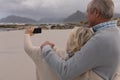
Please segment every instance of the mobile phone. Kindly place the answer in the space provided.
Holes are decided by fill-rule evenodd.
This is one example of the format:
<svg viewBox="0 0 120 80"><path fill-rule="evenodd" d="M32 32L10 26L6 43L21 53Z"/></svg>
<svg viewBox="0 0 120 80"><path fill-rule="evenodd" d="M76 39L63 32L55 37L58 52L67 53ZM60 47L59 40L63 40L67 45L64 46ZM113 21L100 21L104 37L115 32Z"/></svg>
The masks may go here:
<svg viewBox="0 0 120 80"><path fill-rule="evenodd" d="M42 32L41 28L34 28L33 33L34 34L41 33Z"/></svg>

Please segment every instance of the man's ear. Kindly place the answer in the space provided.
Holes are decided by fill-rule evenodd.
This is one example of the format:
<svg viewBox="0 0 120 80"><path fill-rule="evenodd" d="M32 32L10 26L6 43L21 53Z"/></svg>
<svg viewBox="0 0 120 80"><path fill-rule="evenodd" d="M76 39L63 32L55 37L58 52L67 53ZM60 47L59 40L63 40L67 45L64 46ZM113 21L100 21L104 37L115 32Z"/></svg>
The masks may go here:
<svg viewBox="0 0 120 80"><path fill-rule="evenodd" d="M97 18L101 17L100 16L100 11L96 9L94 12L94 16Z"/></svg>

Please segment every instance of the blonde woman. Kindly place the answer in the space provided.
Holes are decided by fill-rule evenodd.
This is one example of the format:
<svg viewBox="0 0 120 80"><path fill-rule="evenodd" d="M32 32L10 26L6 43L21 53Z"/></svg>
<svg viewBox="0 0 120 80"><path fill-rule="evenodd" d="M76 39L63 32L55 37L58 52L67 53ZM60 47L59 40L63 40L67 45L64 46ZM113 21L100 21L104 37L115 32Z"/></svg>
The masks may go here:
<svg viewBox="0 0 120 80"><path fill-rule="evenodd" d="M24 47L27 54L32 58L36 65L37 79L38 80L59 80L58 76L51 70L42 56L41 50L40 47L36 47L32 45L32 43L30 39L30 35L31 37L32 35L33 28L29 29L28 28L25 32ZM74 27L76 28L72 29L68 37L66 48L66 51L61 50L57 49L59 48L53 47L54 49L57 53L58 56L65 60L66 60L73 56L75 52L79 51L84 44L90 39L93 34L93 32L88 28L78 27ZM91 70L87 72L86 72L79 76L74 79L75 80L86 80L90 79L95 80L102 80L102 78L101 78L95 73ZM64 54L67 52L69 54Z"/></svg>

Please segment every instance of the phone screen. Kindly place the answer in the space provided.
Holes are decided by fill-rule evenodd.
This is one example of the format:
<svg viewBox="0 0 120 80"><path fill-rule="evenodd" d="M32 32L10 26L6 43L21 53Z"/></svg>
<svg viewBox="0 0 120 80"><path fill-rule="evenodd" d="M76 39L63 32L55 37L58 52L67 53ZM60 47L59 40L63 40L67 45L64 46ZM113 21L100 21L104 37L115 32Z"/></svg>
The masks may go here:
<svg viewBox="0 0 120 80"><path fill-rule="evenodd" d="M41 28L34 28L33 34L34 33L35 34L43 32L41 30Z"/></svg>

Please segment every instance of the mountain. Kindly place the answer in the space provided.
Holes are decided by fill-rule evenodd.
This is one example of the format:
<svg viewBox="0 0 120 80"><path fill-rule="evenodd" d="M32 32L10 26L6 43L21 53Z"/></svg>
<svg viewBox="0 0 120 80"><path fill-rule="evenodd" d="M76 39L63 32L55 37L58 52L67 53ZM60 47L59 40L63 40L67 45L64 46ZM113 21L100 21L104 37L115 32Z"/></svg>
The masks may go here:
<svg viewBox="0 0 120 80"><path fill-rule="evenodd" d="M118 17L120 18L120 15L119 13L115 13L113 17L115 18L119 18Z"/></svg>
<svg viewBox="0 0 120 80"><path fill-rule="evenodd" d="M43 18L37 21L33 19L25 17L23 17L12 15L8 16L5 18L0 19L0 23L57 23L70 22L74 22L87 21L85 13L82 12L78 10L79 11L77 11L69 16L65 18L61 17L49 17ZM120 17L120 14L119 13L115 13L113 18L117 18Z"/></svg>
<svg viewBox="0 0 120 80"><path fill-rule="evenodd" d="M13 15L9 15L11 16L8 16L5 18L0 19L0 23L36 23L38 22L34 20L29 18L23 17Z"/></svg>
<svg viewBox="0 0 120 80"><path fill-rule="evenodd" d="M77 11L66 18L65 17L64 22L75 22L86 21L87 19L85 13L82 12L78 10L79 11ZM120 17L120 14L119 13L115 13L113 17L113 18L117 18Z"/></svg>
<svg viewBox="0 0 120 80"><path fill-rule="evenodd" d="M62 23L64 19L65 18L57 18L55 17L49 18L45 17L47 18L43 18L38 21L40 23Z"/></svg>
<svg viewBox="0 0 120 80"><path fill-rule="evenodd" d="M79 11L77 11L71 15L64 19L64 22L75 22L86 21L86 17L85 13L82 12L78 10Z"/></svg>

